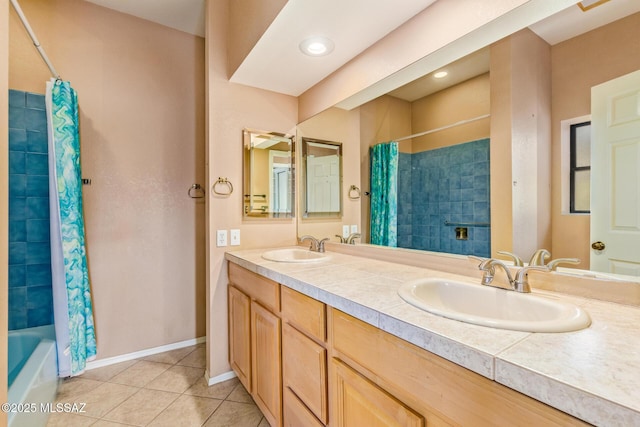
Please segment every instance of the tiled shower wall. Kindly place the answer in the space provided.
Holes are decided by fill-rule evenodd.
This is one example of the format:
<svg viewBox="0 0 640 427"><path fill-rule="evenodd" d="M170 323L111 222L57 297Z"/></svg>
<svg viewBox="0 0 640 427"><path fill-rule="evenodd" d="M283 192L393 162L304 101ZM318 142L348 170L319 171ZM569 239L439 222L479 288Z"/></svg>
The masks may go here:
<svg viewBox="0 0 640 427"><path fill-rule="evenodd" d="M53 323L49 232L49 206L47 136L47 128L44 95L10 90L9 95L9 324L10 330L39 326Z"/></svg>
<svg viewBox="0 0 640 427"><path fill-rule="evenodd" d="M456 239L456 226L445 225L445 220L456 223L473 223L488 224L490 220L489 165L489 138L414 154L401 153L399 160L398 191L398 246L408 248L486 257L490 256L490 226L467 226L468 237L465 241Z"/></svg>

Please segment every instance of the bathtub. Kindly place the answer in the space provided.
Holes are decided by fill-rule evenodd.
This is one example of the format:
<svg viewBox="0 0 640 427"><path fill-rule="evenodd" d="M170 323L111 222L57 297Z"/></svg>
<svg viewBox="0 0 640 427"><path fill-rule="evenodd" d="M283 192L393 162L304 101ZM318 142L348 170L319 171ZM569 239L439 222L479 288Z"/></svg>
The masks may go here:
<svg viewBox="0 0 640 427"><path fill-rule="evenodd" d="M45 426L49 415L48 411L41 411L41 405L54 401L58 387L57 358L55 344L55 331L53 325L10 331L8 337L8 402L16 412L8 412L8 427L26 426L32 427Z"/></svg>

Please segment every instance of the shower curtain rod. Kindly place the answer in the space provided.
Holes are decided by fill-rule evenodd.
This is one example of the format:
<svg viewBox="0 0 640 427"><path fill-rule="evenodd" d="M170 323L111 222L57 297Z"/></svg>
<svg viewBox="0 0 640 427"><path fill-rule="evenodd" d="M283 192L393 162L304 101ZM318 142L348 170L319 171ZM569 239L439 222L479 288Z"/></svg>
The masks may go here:
<svg viewBox="0 0 640 427"><path fill-rule="evenodd" d="M52 74L55 78L59 80L61 79L59 75L53 66L49 59L44 50L37 39L35 34L32 29L17 0L11 0L11 3L15 10L22 23L29 35L33 43L36 48Z"/></svg>
<svg viewBox="0 0 640 427"><path fill-rule="evenodd" d="M400 141L422 136L444 130L458 126L476 121L490 117L490 114L487 114L479 116L473 118L460 121L456 122L452 124L437 128L414 134L400 138L394 139L392 140L398 142ZM388 142L389 141L384 141L380 143Z"/></svg>

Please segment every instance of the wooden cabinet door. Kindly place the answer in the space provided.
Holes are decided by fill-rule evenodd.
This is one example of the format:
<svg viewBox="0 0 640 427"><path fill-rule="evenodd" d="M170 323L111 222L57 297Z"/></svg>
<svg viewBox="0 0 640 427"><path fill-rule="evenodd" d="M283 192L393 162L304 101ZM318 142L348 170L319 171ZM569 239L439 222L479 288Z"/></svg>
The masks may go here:
<svg viewBox="0 0 640 427"><path fill-rule="evenodd" d="M250 313L250 298L235 287L229 285L228 290L228 320L229 352L229 363L241 382L250 394L251 392L251 349L250 326L251 322Z"/></svg>
<svg viewBox="0 0 640 427"><path fill-rule="evenodd" d="M374 427L421 427L425 425L423 416L415 412L337 359L333 359L332 363L333 379L333 404L331 424L336 427L357 427L361 426Z"/></svg>
<svg viewBox="0 0 640 427"><path fill-rule="evenodd" d="M319 420L326 424L328 415L327 402L327 351L321 346L291 326L283 323L282 350L283 376L284 386L290 388Z"/></svg>
<svg viewBox="0 0 640 427"><path fill-rule="evenodd" d="M256 403L263 413L270 425L275 427L282 425L282 387L280 319L268 310L253 300L251 306L251 323L252 333L251 337L252 351L252 395Z"/></svg>

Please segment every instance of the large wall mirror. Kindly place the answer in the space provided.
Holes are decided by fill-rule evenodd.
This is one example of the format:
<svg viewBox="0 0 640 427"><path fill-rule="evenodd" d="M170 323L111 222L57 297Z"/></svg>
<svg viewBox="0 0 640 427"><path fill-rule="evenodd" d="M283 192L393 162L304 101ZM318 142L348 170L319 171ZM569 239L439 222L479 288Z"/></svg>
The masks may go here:
<svg viewBox="0 0 640 427"><path fill-rule="evenodd" d="M407 210L399 208L397 216L407 215L412 220L404 226L410 237L398 239L399 246L432 251L463 254L477 253L495 256L498 250L517 251L510 243L529 239L533 235L556 258L581 258L579 269L590 269L591 253L590 214L572 214L564 211L565 145L569 143L566 122L591 115L591 88L640 69L640 2L611 0L585 13L575 6L463 58L447 67L448 75L438 79L432 74L346 112L359 131L357 137L344 142L344 170L358 170L360 175L358 183L363 195L359 207L363 242L368 242L369 200L364 194L369 190L369 148L376 144L395 140L399 143L400 162L409 162L398 180L405 180L402 195L412 201ZM333 108L299 124L304 128L320 122L329 129L327 115L337 116ZM441 167L446 162L449 169L469 172L449 180ZM427 156L441 158L422 171L418 168ZM526 262L533 252L527 250L517 254ZM534 193L517 190L521 186L534 189ZM503 239L499 232L509 228L509 235ZM583 27L568 24L585 20ZM603 201L591 199L592 208ZM426 242L440 247L418 246ZM534 224L529 228L518 224Z"/></svg>
<svg viewBox="0 0 640 427"><path fill-rule="evenodd" d="M293 218L295 202L294 195L294 171L295 147L293 135L275 132L243 129L243 214L245 218Z"/></svg>
<svg viewBox="0 0 640 427"><path fill-rule="evenodd" d="M342 143L309 138L304 137L301 141L302 147L302 188L301 197L303 204L303 210L302 214L304 218L341 218L342 214Z"/></svg>

